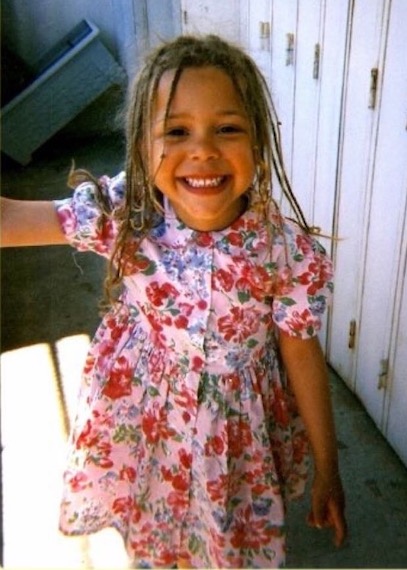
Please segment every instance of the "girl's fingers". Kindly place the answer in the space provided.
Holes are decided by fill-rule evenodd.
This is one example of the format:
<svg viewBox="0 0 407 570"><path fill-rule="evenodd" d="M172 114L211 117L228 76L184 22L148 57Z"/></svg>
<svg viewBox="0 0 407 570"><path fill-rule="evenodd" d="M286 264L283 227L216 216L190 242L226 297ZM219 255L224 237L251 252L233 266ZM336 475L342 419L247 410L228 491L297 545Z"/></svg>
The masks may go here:
<svg viewBox="0 0 407 570"><path fill-rule="evenodd" d="M342 508L336 502L329 498L326 509L318 505L314 505L312 510L307 517L307 524L312 527L317 529L332 528L334 532L334 542L335 546L340 547L343 543L347 535L347 527Z"/></svg>
<svg viewBox="0 0 407 570"><path fill-rule="evenodd" d="M344 542L347 535L347 526L346 521L344 517L343 510L339 507L337 503L332 502L329 506L329 511L330 525L334 530L334 542L337 547L340 547Z"/></svg>

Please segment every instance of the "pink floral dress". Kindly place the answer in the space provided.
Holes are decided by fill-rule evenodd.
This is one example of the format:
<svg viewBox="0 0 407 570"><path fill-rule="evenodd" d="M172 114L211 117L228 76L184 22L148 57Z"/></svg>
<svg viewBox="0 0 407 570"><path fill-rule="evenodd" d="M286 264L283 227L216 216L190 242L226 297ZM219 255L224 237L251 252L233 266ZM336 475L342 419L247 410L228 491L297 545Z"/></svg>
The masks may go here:
<svg viewBox="0 0 407 570"><path fill-rule="evenodd" d="M228 229L206 233L194 231L180 222L167 202L164 215L137 252L131 241L126 250L126 272L121 302L106 314L92 342L85 365L76 419L70 441L60 521L62 532L73 535L90 533L111 525L119 530L135 567L174 567L180 556L197 568L261 568L282 566L285 559L285 508L287 499L302 494L307 472L307 438L286 383L276 347L276 330L301 338L309 338L316 334L332 288L332 267L322 247L294 223L281 218L275 206L270 214L277 221L271 242L252 205ZM84 183L77 188L72 198L55 202L60 223L70 243L80 251L90 250L109 258L117 230L113 217L101 225L92 183ZM113 208L121 205L126 187L123 173L113 179L102 178L102 186ZM273 274L275 285L273 296L265 292L264 283Z"/></svg>

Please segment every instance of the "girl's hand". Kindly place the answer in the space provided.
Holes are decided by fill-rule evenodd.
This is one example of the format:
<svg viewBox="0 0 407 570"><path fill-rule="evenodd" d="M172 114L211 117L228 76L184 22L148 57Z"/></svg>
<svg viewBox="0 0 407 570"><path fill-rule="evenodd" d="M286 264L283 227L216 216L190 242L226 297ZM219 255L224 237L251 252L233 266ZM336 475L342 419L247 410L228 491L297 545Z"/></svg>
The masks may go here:
<svg viewBox="0 0 407 570"><path fill-rule="evenodd" d="M332 528L334 531L334 544L339 548L343 543L347 534L347 526L344 513L345 507L345 499L342 484L339 474L329 478L324 477L316 472L313 483L311 494L312 502L311 511L307 517L307 521L310 526L320 529L325 528Z"/></svg>

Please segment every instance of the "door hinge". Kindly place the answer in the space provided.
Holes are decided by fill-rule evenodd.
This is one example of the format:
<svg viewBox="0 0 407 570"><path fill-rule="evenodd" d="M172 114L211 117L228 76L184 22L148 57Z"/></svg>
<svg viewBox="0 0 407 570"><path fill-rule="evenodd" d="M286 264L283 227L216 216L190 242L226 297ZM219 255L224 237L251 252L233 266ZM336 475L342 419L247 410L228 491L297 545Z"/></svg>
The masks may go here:
<svg viewBox="0 0 407 570"><path fill-rule="evenodd" d="M351 320L349 326L348 345L348 349L352 349L355 347L356 337L356 328L357 330L356 324L356 320Z"/></svg>
<svg viewBox="0 0 407 570"><path fill-rule="evenodd" d="M293 33L287 33L286 36L286 66L290 66L294 64L294 39L295 37Z"/></svg>
<svg viewBox="0 0 407 570"><path fill-rule="evenodd" d="M263 51L270 51L270 22L262 22L261 20L260 25L260 49Z"/></svg>
<svg viewBox="0 0 407 570"><path fill-rule="evenodd" d="M314 52L313 73L313 79L317 80L319 79L320 65L320 45L321 44L317 43L314 48Z"/></svg>
<svg viewBox="0 0 407 570"><path fill-rule="evenodd" d="M382 359L380 362L380 372L378 378L378 387L377 385L378 390L386 389L388 384L389 368L389 359Z"/></svg>
<svg viewBox="0 0 407 570"><path fill-rule="evenodd" d="M378 80L378 69L376 68L372 68L371 71L370 87L369 96L369 103L368 108L371 109L375 109L376 105L377 96Z"/></svg>

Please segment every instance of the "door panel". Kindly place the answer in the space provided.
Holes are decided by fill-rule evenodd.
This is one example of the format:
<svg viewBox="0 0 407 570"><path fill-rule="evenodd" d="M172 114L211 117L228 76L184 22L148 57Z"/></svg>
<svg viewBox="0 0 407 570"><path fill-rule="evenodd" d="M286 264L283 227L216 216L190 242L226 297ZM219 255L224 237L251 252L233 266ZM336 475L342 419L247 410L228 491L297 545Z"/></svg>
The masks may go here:
<svg viewBox="0 0 407 570"><path fill-rule="evenodd" d="M330 331L329 361L351 388L355 389L355 357L357 350L357 335L359 328L361 299L363 290L364 266L370 199L370 172L374 159L374 142L378 121L378 110L369 108L371 69L377 67L380 55L381 42L386 3L381 0L358 0L354 5L351 27L345 84L342 129L343 134L338 171L335 233L338 238L334 245L336 268L336 284ZM356 343L353 348L349 348L351 322L356 326Z"/></svg>

